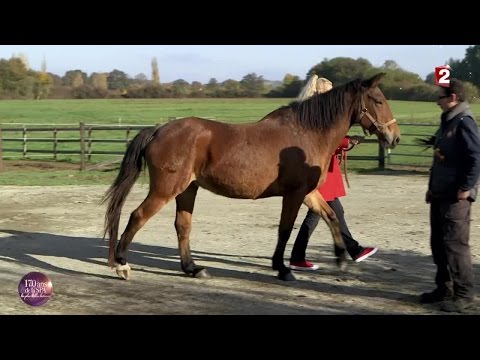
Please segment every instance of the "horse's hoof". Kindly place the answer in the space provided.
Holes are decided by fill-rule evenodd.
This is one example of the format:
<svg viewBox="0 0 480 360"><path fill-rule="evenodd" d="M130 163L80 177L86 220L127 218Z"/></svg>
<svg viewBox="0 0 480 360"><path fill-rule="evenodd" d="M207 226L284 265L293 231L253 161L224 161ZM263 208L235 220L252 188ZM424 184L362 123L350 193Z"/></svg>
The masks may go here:
<svg viewBox="0 0 480 360"><path fill-rule="evenodd" d="M131 273L131 269L127 262L125 265L123 265L116 263L115 269L117 274L119 277L124 279L125 280L129 280Z"/></svg>
<svg viewBox="0 0 480 360"><path fill-rule="evenodd" d="M347 260L345 259L337 258L336 261L336 263L340 270L344 272L347 271L348 265Z"/></svg>
<svg viewBox="0 0 480 360"><path fill-rule="evenodd" d="M279 272L277 278L283 281L296 281L296 279L292 272L284 272L286 273Z"/></svg>
<svg viewBox="0 0 480 360"><path fill-rule="evenodd" d="M207 269L203 268L204 269L200 269L194 273L194 277L196 278L203 279L207 279L211 278L211 276L208 272Z"/></svg>

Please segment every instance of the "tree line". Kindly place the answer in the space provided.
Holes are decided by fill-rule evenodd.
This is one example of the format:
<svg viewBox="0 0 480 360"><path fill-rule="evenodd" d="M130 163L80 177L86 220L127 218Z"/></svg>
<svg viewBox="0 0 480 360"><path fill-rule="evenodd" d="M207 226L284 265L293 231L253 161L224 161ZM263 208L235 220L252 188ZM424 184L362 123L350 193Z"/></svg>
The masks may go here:
<svg viewBox="0 0 480 360"><path fill-rule="evenodd" d="M143 73L131 77L120 69L115 69L108 73L91 73L90 75L79 69L68 71L62 76L48 72L46 61L42 62L40 71L30 69L26 55L14 55L9 59L0 59L0 99L23 99L74 98L78 99L97 98L229 98L246 97L250 98L267 97L292 98L297 95L307 79L313 74L330 79L336 86L357 78L369 77L379 72L386 72L387 75L382 82L381 87L387 98L393 100L434 101L436 90L433 68L436 64L432 65L432 72L424 80L417 74L404 70L393 60L387 60L381 67L374 67L367 59L361 58L338 57L324 60L312 66L304 78L287 73L281 81L269 81L254 73L247 74L239 81L231 79L221 82L212 77L206 85L196 81L190 83L181 78L170 83L162 83L156 57L151 60L152 73L150 79ZM468 99L471 103L479 98L480 80L480 44L467 47L464 59L449 59L446 63L452 67L452 76L466 82Z"/></svg>

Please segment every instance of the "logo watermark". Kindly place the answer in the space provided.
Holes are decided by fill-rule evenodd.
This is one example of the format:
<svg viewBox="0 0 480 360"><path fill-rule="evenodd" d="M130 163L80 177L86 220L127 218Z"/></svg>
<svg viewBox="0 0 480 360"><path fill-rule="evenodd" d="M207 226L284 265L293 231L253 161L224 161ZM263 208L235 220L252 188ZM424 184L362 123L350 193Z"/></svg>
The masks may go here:
<svg viewBox="0 0 480 360"><path fill-rule="evenodd" d="M450 86L450 82L451 68L448 64L444 66L439 66L435 67L435 85L444 87L448 87Z"/></svg>
<svg viewBox="0 0 480 360"><path fill-rule="evenodd" d="M53 288L51 280L44 274L40 272L30 272L22 278L20 282L18 287L18 291L19 295L23 302L29 305L34 306L39 306L43 305L48 301L52 294Z"/></svg>

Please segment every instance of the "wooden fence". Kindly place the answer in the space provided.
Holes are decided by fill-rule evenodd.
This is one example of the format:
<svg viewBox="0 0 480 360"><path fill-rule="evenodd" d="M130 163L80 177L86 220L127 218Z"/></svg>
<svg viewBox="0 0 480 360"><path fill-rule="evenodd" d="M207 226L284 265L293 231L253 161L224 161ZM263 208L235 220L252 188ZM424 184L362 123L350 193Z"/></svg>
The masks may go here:
<svg viewBox="0 0 480 360"><path fill-rule="evenodd" d="M16 158L13 156L6 156L7 153L22 153L19 157L25 159L30 156L41 155L51 156L54 160L58 160L58 155L63 154L78 155L80 160L80 169L84 170L87 162L90 162L93 155L113 155L120 156L124 155L126 147L137 131L153 125L146 125L109 126L99 125L90 125L80 122L78 126L51 126L47 127L35 125L25 125L21 127L4 127L0 128L0 154L4 153L1 158ZM102 144L124 144L123 149L113 150L97 150L94 146L95 143ZM108 138L110 134L122 132L126 135L123 139ZM49 148L30 148L30 145L38 143L50 144ZM79 144L73 148L67 149L59 149L60 144ZM104 134L105 138L94 138L93 134L95 131ZM50 133L52 137L40 137L34 135ZM8 133L18 136L7 137ZM63 135L68 134L64 138L59 135ZM17 147L13 144L21 144Z"/></svg>
<svg viewBox="0 0 480 360"><path fill-rule="evenodd" d="M4 170L3 169L3 152L2 148L3 150L2 139L2 130L0 127L0 171Z"/></svg>
<svg viewBox="0 0 480 360"><path fill-rule="evenodd" d="M47 156L59 161L59 155L64 154L79 156L80 170L86 170L86 164L91 163L93 155L99 155L111 157L115 156L120 161L130 141L140 130L155 125L93 125L80 122L78 126L57 125L57 126L24 125L20 127L15 127L5 124L0 129L0 171L3 167L2 160L9 158L21 158L25 159L34 156ZM419 145L402 141L400 145L393 151L385 150L374 136L363 143L378 144L376 152L371 145L368 155L349 155L349 160L356 161L360 160L373 161L377 163L378 168L383 169L388 165L407 165L395 159L403 159L407 157L428 158L425 162L420 161L418 166L425 166L431 160L431 153L410 152L408 148ZM416 132L402 133L402 139L411 136L419 137L427 134L420 134ZM402 127L409 126L423 126L430 127L439 125L421 124L402 124ZM67 149L60 149L61 144L70 144ZM430 128L427 133L432 134L435 129ZM113 144L121 144L121 147L109 146ZM100 149L100 144L105 144L104 149ZM95 138L94 133L102 136ZM13 156L16 152L20 156ZM36 147L32 144L41 144ZM410 162L408 166L413 166Z"/></svg>

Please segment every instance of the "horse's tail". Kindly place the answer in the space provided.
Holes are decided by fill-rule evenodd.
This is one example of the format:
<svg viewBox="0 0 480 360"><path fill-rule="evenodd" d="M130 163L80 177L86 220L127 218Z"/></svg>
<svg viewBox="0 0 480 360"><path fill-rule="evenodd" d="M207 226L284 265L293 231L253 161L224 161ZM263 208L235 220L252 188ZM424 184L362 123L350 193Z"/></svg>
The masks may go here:
<svg viewBox="0 0 480 360"><path fill-rule="evenodd" d="M104 196L101 202L103 205L108 199L108 207L105 215L104 236L104 240L108 232L109 240L109 251L108 260L110 265L113 266L114 260L115 247L118 235L119 222L122 208L131 189L138 178L143 167L144 151L146 147L152 140L159 127L145 128L130 142L125 154L117 177Z"/></svg>

